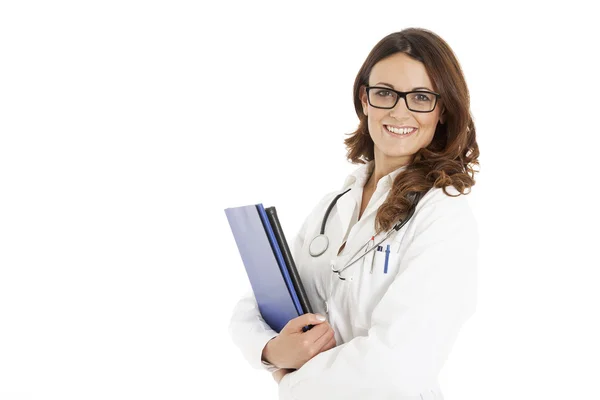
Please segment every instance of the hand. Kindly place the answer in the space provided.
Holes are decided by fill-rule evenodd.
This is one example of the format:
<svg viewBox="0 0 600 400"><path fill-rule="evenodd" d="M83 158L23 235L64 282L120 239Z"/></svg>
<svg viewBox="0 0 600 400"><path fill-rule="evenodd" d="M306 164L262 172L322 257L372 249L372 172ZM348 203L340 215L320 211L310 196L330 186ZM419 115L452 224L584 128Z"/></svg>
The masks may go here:
<svg viewBox="0 0 600 400"><path fill-rule="evenodd" d="M280 334L268 342L263 351L262 355L263 359L280 368L294 369L298 369L315 356L320 353L330 349L336 346L336 342L334 336L334 332L328 322L319 320L315 314L304 314L289 321L281 331ZM311 324L315 326L310 330L303 332L302 328Z"/></svg>
<svg viewBox="0 0 600 400"><path fill-rule="evenodd" d="M278 370L273 372L272 375L275 381L279 384L281 380L286 375L294 371L293 369L280 369Z"/></svg>

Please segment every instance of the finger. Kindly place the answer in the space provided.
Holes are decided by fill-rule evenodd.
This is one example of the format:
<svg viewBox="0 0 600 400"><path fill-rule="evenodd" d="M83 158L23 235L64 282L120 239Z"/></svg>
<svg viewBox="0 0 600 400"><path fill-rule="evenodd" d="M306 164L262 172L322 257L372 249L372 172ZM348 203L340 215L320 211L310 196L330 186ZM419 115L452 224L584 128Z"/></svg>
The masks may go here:
<svg viewBox="0 0 600 400"><path fill-rule="evenodd" d="M324 316L320 316L319 314L306 313L289 321L284 327L294 332L302 331L302 327L309 325L317 325L322 324L326 320ZM322 317L322 320L317 317Z"/></svg>
<svg viewBox="0 0 600 400"><path fill-rule="evenodd" d="M336 343L335 338L332 338L327 344L320 349L320 352L324 352L333 348L336 347Z"/></svg>
<svg viewBox="0 0 600 400"><path fill-rule="evenodd" d="M314 346L315 348L320 350L321 349L333 338L334 338L334 333L332 329L331 328L326 330L316 341L315 339Z"/></svg>

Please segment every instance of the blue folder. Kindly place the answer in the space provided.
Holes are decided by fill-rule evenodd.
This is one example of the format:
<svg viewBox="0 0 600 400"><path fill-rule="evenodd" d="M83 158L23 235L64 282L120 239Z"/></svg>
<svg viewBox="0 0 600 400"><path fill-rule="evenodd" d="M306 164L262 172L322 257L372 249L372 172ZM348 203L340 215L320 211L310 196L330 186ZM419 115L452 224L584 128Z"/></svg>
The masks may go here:
<svg viewBox="0 0 600 400"><path fill-rule="evenodd" d="M279 333L288 322L304 313L272 228L262 204L258 204L224 209L227 217L262 316L266 323L275 331Z"/></svg>

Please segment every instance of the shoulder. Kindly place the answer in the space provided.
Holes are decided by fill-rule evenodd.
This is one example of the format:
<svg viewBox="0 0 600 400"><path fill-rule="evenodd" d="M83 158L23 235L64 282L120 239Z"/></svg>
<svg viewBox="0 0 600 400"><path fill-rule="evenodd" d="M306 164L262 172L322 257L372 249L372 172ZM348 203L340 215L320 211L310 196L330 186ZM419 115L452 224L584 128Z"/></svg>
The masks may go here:
<svg viewBox="0 0 600 400"><path fill-rule="evenodd" d="M468 213L471 211L468 199L467 198L468 194L463 194L453 186L447 186L444 188L439 188L435 187L429 190L421 200L417 206L415 213L425 209L432 210L437 210L438 213Z"/></svg>
<svg viewBox="0 0 600 400"><path fill-rule="evenodd" d="M452 186L446 186L444 192L444 188L434 188L430 189L417 205L414 216L415 220L418 220L421 227L432 226L446 227L444 229L455 229L459 227L466 230L477 231L477 222L474 215L468 200L468 194L463 194Z"/></svg>
<svg viewBox="0 0 600 400"><path fill-rule="evenodd" d="M344 192L342 191L337 190L335 191L331 191L322 196L315 207L315 210L320 209L329 205L337 195L338 195Z"/></svg>
<svg viewBox="0 0 600 400"><path fill-rule="evenodd" d="M321 216L321 218L327 208L338 194L343 193L343 191L335 190L337 191L330 191L320 198L316 204L312 209L306 219L307 220Z"/></svg>
<svg viewBox="0 0 600 400"><path fill-rule="evenodd" d="M342 188L327 192L326 194L322 196L315 208L315 210L322 208L327 208L336 197L342 195L346 196L346 193L350 190L354 189L354 186L349 184L345 183Z"/></svg>

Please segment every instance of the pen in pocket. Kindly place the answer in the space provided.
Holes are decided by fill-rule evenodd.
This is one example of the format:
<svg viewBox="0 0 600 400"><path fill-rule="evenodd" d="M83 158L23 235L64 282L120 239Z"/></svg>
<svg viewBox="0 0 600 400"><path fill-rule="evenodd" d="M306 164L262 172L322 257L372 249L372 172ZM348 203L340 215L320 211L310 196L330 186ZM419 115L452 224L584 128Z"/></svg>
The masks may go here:
<svg viewBox="0 0 600 400"><path fill-rule="evenodd" d="M374 265L374 261L376 256L376 252L381 252L383 248L381 245L378 245L376 249L373 253L371 260L371 268L370 272L371 274L373 273Z"/></svg>
<svg viewBox="0 0 600 400"><path fill-rule="evenodd" d="M386 245L386 253L384 269L384 274L387 274L388 269L388 265L390 250L390 244Z"/></svg>
<svg viewBox="0 0 600 400"><path fill-rule="evenodd" d="M370 240L368 244L366 250L365 248L365 253L368 251L371 244L374 244L374 235ZM371 265L370 272L372 275L373 271L373 261L375 253L373 251L373 254L371 256ZM365 261L366 263L367 259L365 256Z"/></svg>

